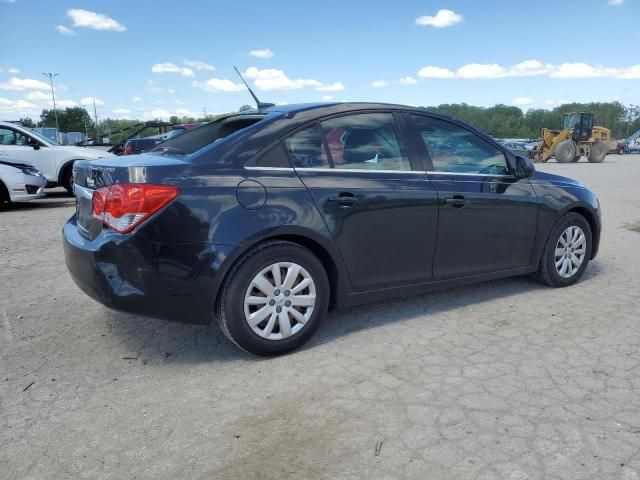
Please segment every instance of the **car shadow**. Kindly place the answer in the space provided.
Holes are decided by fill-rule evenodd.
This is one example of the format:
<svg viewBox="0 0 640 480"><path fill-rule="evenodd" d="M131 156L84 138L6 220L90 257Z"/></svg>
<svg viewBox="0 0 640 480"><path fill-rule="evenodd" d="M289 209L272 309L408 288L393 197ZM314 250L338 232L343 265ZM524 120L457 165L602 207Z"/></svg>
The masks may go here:
<svg viewBox="0 0 640 480"><path fill-rule="evenodd" d="M52 208L75 206L75 198L65 190L58 191L46 192L46 196L42 198L36 199L26 202L14 202L3 205L0 211L24 211L28 210Z"/></svg>
<svg viewBox="0 0 640 480"><path fill-rule="evenodd" d="M313 338L300 350L311 350L349 335L391 324L407 322L417 318L463 308L548 288L527 277L514 277L458 287L449 288L415 296L403 297L393 300L344 309L329 314ZM241 360L268 361L268 358L254 356L238 349L223 334L215 321L208 325L193 325L153 319L108 310L110 331L124 343L126 350L149 362L182 363L199 363L236 361Z"/></svg>

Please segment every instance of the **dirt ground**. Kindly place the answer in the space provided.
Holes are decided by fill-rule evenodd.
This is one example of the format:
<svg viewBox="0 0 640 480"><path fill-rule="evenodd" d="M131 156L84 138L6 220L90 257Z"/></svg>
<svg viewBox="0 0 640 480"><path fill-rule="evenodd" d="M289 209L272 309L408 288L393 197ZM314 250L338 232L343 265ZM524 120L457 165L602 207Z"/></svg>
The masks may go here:
<svg viewBox="0 0 640 480"><path fill-rule="evenodd" d="M236 350L214 326L192 326L136 317L107 310L81 293L72 282L63 263L60 230L73 211L74 200L56 190L47 199L0 212L0 479L189 479L400 479L639 479L640 467L640 155L610 156L601 164L543 164L538 169L579 178L600 196L604 225L600 252L580 283L567 289L549 289L526 278L506 279L332 313L305 349L273 360L253 357Z"/></svg>

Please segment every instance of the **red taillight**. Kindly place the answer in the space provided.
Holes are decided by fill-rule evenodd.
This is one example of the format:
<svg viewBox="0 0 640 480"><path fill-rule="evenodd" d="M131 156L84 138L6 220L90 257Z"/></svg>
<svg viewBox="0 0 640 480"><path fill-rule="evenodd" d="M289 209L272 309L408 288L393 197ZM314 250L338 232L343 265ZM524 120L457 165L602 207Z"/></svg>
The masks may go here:
<svg viewBox="0 0 640 480"><path fill-rule="evenodd" d="M132 153L133 149L131 145L127 145L124 149L123 155L128 155Z"/></svg>
<svg viewBox="0 0 640 480"><path fill-rule="evenodd" d="M105 224L120 233L128 233L142 223L167 204L178 196L179 191L177 187L170 185L136 184L116 184L95 190L93 194L92 209L93 216L99 219Z"/></svg>

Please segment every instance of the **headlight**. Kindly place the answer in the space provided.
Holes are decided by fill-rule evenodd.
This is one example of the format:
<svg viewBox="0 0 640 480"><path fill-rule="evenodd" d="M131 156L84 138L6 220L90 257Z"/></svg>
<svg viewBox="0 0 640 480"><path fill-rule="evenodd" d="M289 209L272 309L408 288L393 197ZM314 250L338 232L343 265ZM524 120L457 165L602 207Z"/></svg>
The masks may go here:
<svg viewBox="0 0 640 480"><path fill-rule="evenodd" d="M34 167L28 166L30 167L22 167L21 170L25 175L34 176L42 176L42 173Z"/></svg>

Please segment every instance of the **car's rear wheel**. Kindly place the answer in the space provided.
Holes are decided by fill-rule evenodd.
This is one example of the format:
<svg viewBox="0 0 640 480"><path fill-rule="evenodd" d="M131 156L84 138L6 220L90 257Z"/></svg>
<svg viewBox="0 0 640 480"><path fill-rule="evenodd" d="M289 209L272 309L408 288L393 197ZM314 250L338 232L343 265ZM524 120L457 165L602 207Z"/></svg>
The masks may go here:
<svg viewBox="0 0 640 480"><path fill-rule="evenodd" d="M322 264L309 250L295 243L280 241L269 241L258 246L248 253L230 272L224 284L217 306L218 321L222 330L231 341L243 349L258 355L277 355L291 351L309 340L326 314L329 302L329 280Z"/></svg>
<svg viewBox="0 0 640 480"><path fill-rule="evenodd" d="M583 216L577 213L571 212L561 218L553 229L548 238L542 254L538 270L534 276L541 282L554 287L564 287L574 284L583 274L591 257L592 245L592 231L589 223Z"/></svg>

